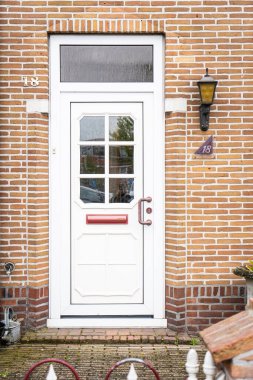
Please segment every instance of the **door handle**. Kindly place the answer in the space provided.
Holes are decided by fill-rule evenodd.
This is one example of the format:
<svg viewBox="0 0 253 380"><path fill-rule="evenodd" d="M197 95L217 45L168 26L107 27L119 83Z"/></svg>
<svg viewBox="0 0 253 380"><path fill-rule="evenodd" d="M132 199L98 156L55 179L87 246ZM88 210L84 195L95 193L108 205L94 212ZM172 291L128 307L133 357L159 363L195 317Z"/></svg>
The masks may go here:
<svg viewBox="0 0 253 380"><path fill-rule="evenodd" d="M153 222L149 219L145 221L142 220L142 203L145 202L151 202L152 200L152 198L151 197L147 197L145 198L140 198L138 202L138 222L143 225L151 225L152 223Z"/></svg>

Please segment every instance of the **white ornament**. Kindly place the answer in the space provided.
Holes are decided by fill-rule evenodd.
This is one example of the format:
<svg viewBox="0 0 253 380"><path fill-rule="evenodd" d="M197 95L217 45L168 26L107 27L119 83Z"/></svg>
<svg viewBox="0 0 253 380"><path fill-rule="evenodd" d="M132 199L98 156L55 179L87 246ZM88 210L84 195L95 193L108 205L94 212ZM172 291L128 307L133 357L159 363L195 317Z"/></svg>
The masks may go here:
<svg viewBox="0 0 253 380"><path fill-rule="evenodd" d="M50 364L49 370L47 375L46 380L57 380L57 377L55 373L54 368L52 364Z"/></svg>
<svg viewBox="0 0 253 380"><path fill-rule="evenodd" d="M190 349L187 355L186 370L189 376L188 376L187 380L197 380L197 376L199 369L198 355L195 349Z"/></svg>
<svg viewBox="0 0 253 380"><path fill-rule="evenodd" d="M127 378L127 380L137 380L138 378L138 377L133 364L131 364L129 372Z"/></svg>
<svg viewBox="0 0 253 380"><path fill-rule="evenodd" d="M208 351L207 351L205 356L203 368L203 371L206 376L205 380L213 380L216 374L217 370L217 369L213 360L211 353Z"/></svg>

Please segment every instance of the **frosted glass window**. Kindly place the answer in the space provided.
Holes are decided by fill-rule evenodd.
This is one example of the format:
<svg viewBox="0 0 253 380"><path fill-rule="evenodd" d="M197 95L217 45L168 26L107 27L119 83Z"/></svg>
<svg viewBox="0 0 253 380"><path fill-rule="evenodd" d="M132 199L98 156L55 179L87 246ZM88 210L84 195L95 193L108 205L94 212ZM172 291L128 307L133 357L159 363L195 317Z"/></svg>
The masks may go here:
<svg viewBox="0 0 253 380"><path fill-rule="evenodd" d="M115 45L97 45L93 46L87 45L61 45L60 50L60 62L61 82L153 82L153 45L125 45L121 46Z"/></svg>
<svg viewBox="0 0 253 380"><path fill-rule="evenodd" d="M80 140L83 141L103 141L105 137L105 118L102 116L84 116L80 121Z"/></svg>

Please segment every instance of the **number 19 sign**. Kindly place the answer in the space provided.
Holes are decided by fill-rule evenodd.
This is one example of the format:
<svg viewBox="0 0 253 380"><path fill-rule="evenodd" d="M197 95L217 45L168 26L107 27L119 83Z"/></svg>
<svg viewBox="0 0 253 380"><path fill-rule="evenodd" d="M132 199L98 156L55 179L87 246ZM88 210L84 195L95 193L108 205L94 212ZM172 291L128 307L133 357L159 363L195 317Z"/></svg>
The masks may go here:
<svg viewBox="0 0 253 380"><path fill-rule="evenodd" d="M210 136L197 150L194 154L197 155L212 155L213 153L213 136Z"/></svg>

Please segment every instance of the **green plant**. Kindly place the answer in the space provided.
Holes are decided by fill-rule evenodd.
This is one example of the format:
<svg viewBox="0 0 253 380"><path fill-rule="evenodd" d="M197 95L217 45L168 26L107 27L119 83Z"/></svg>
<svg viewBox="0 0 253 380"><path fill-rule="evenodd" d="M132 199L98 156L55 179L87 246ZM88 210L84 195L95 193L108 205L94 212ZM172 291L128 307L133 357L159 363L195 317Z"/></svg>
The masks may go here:
<svg viewBox="0 0 253 380"><path fill-rule="evenodd" d="M190 345L194 346L199 345L200 342L198 338L196 337L191 337L190 344Z"/></svg>
<svg viewBox="0 0 253 380"><path fill-rule="evenodd" d="M5 378L11 373L7 370L3 370L5 371L0 372L0 378Z"/></svg>
<svg viewBox="0 0 253 380"><path fill-rule="evenodd" d="M247 269L251 272L253 272L253 260L249 260L249 264L246 264Z"/></svg>
<svg viewBox="0 0 253 380"><path fill-rule="evenodd" d="M240 266L236 267L233 271L234 274L238 276L243 277L247 279L253 279L253 260L249 260L248 263L246 263Z"/></svg>
<svg viewBox="0 0 253 380"><path fill-rule="evenodd" d="M180 342L179 338L177 337L179 336L176 336L174 342L175 345L178 346Z"/></svg>

